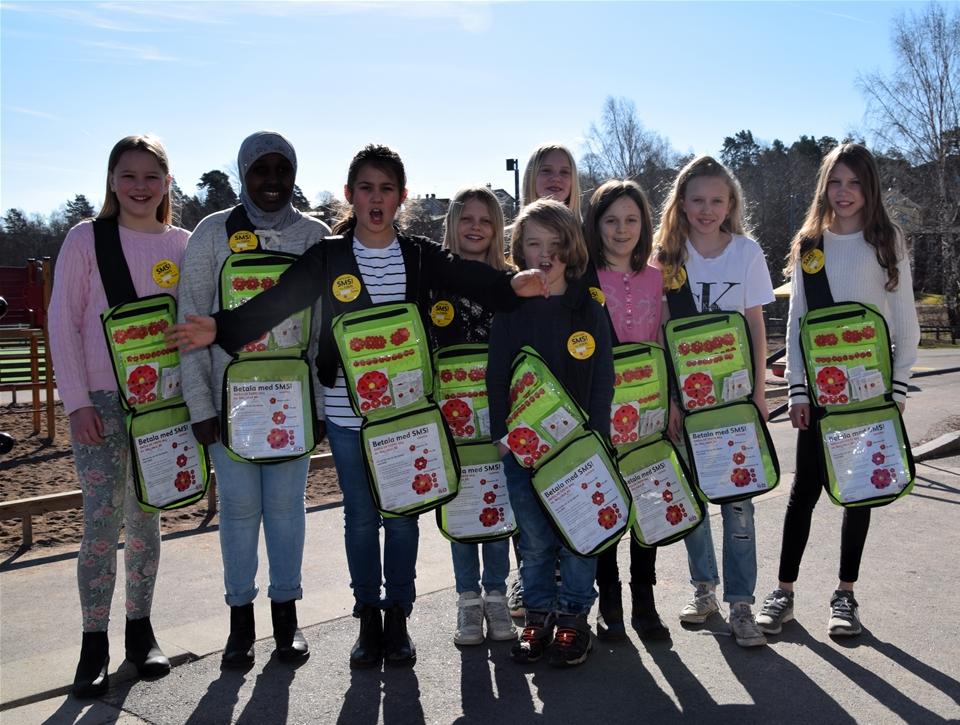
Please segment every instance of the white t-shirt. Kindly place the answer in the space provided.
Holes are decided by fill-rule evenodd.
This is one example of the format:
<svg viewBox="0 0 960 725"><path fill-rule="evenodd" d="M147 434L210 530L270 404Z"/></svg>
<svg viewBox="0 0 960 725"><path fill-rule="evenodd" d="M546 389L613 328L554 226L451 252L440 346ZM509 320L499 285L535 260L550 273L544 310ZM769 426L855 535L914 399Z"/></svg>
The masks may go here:
<svg viewBox="0 0 960 725"><path fill-rule="evenodd" d="M696 306L700 312L725 310L743 313L749 308L770 303L775 299L770 276L763 252L757 242L742 235L733 235L731 241L719 256L707 258L700 255L689 240L686 241L687 260L685 266Z"/></svg>

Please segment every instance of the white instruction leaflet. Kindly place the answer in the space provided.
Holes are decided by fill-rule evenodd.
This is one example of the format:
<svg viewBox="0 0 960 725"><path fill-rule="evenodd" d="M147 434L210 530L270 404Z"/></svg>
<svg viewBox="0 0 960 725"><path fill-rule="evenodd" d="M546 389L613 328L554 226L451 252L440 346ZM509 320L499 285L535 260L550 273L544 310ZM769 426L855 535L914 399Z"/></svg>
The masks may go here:
<svg viewBox="0 0 960 725"><path fill-rule="evenodd" d="M148 503L153 506L158 507L201 491L203 487L203 475L198 446L188 422L135 437L134 444Z"/></svg>
<svg viewBox="0 0 960 725"><path fill-rule="evenodd" d="M908 485L910 476L902 456L893 420L886 420L871 424L829 433L824 437L842 502L849 502L895 494Z"/></svg>
<svg viewBox="0 0 960 725"><path fill-rule="evenodd" d="M582 553L590 552L626 524L630 506L624 499L600 456L595 454L556 482L539 492L541 497L575 551Z"/></svg>
<svg viewBox="0 0 960 725"><path fill-rule="evenodd" d="M691 452L696 467L698 483L701 490L708 499L719 499L767 489L768 485L755 423L747 422L690 434Z"/></svg>
<svg viewBox="0 0 960 725"><path fill-rule="evenodd" d="M636 516L636 525L642 533L644 542L651 545L670 537L696 524L700 519L698 507L690 498L678 477L672 461L666 458L635 472L625 479L634 501Z"/></svg>
<svg viewBox="0 0 960 725"><path fill-rule="evenodd" d="M516 527L514 516L509 499L503 465L500 461L462 466L459 490L455 498L445 506L446 525L447 533L456 538L466 538L499 534L513 531Z"/></svg>
<svg viewBox="0 0 960 725"><path fill-rule="evenodd" d="M429 424L386 434L369 439L369 459L373 470L374 482L379 492L382 510L397 511L415 504L446 495L449 489L440 442L440 432L436 423Z"/></svg>
<svg viewBox="0 0 960 725"><path fill-rule="evenodd" d="M305 437L303 401L300 381L258 381L254 382L231 382L228 388L228 404L231 448L237 453L248 459L288 457L303 454Z"/></svg>

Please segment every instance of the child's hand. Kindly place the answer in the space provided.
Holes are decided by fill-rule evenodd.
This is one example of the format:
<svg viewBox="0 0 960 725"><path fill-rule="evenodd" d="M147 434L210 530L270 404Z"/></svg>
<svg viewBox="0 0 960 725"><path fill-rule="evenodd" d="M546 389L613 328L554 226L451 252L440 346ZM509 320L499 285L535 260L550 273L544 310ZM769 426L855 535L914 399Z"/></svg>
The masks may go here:
<svg viewBox="0 0 960 725"><path fill-rule="evenodd" d="M905 401L903 402L897 401L897 405L902 415L905 409Z"/></svg>
<svg viewBox="0 0 960 725"><path fill-rule="evenodd" d="M756 389L753 393L753 401L758 409L763 421L766 421L770 418L765 396L765 390L761 389Z"/></svg>
<svg viewBox="0 0 960 725"><path fill-rule="evenodd" d="M679 444L681 440L682 432L682 414L675 401L671 398L669 407L668 422L668 435L673 442Z"/></svg>
<svg viewBox="0 0 960 725"><path fill-rule="evenodd" d="M104 441L104 429L102 420L94 407L89 406L78 409L69 414L71 437L77 442L84 445L101 445Z"/></svg>
<svg viewBox="0 0 960 725"><path fill-rule="evenodd" d="M209 316L193 315L186 315L186 322L174 325L166 335L166 340L171 343L176 344L181 351L185 352L211 345L215 341L217 328L215 319Z"/></svg>
<svg viewBox="0 0 960 725"><path fill-rule="evenodd" d="M806 403L799 403L789 407L789 415L793 427L802 430L807 430L810 422L810 405Z"/></svg>
<svg viewBox="0 0 960 725"><path fill-rule="evenodd" d="M549 297L550 291L546 275L542 270L536 269L529 269L518 272L511 280L511 285L515 294L519 297L531 297L538 296Z"/></svg>

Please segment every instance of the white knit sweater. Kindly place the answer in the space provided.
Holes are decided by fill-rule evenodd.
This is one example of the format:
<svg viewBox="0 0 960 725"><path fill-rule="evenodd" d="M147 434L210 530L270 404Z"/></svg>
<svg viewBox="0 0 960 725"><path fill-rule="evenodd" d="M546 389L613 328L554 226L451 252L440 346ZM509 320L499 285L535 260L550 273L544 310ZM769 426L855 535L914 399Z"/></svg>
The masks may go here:
<svg viewBox="0 0 960 725"><path fill-rule="evenodd" d="M839 235L824 231L824 249L827 277L834 300L838 303L852 301L871 304L877 307L887 322L894 350L893 381L893 399L899 402L905 401L911 368L916 360L920 334L913 293L912 276L908 257L903 242L898 243L899 285L894 291L887 291L884 286L887 280L886 272L877 262L875 248L867 243L861 232L847 235ZM799 339L799 322L808 309L799 263L793 270L787 334L787 354L786 375L790 388L790 405L809 403Z"/></svg>

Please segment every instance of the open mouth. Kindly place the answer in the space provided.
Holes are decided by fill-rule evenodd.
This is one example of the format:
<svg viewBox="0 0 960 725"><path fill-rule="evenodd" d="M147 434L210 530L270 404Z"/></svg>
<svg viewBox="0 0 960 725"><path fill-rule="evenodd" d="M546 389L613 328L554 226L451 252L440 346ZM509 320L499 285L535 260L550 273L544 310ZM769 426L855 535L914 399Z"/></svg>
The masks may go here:
<svg viewBox="0 0 960 725"><path fill-rule="evenodd" d="M269 190L264 190L262 193L264 199L270 202L278 202L281 198L281 194L279 191Z"/></svg>
<svg viewBox="0 0 960 725"><path fill-rule="evenodd" d="M474 242L484 242L485 237L481 235L466 234L464 239Z"/></svg>
<svg viewBox="0 0 960 725"><path fill-rule="evenodd" d="M132 195L128 197L135 202L140 203L145 203L149 201L151 197L148 195Z"/></svg>
<svg viewBox="0 0 960 725"><path fill-rule="evenodd" d="M382 209L374 208L370 210L369 215L371 222L376 225L379 225L383 223L384 215Z"/></svg>

